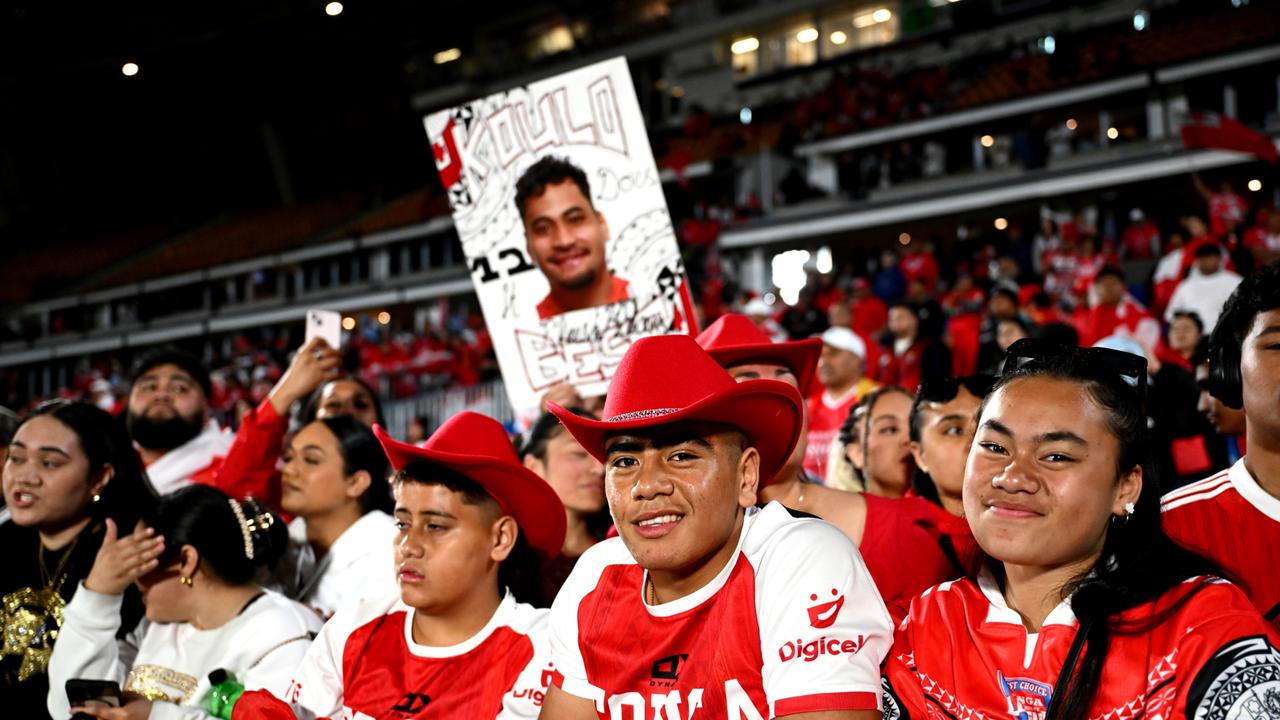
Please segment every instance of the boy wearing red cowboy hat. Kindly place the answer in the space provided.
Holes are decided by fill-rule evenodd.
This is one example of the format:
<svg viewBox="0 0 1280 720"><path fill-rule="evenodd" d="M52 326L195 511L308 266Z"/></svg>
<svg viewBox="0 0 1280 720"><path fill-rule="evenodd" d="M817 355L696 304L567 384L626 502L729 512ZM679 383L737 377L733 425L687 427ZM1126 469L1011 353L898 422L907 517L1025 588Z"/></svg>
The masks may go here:
<svg viewBox="0 0 1280 720"><path fill-rule="evenodd" d="M758 499L762 502L777 500L789 509L813 514L837 526L856 544L895 622L905 616L912 598L932 586L955 575L950 562L930 533L913 521L896 500L834 489L806 479L803 467L807 441L804 430L783 470L759 488ZM738 382L768 377L786 382L806 394L824 343L820 338L775 343L746 316L726 313L698 336L696 342Z"/></svg>
<svg viewBox="0 0 1280 720"><path fill-rule="evenodd" d="M551 673L547 629L547 611L525 603L538 593L536 578L523 577L559 554L565 532L565 513L552 488L521 464L500 423L470 411L450 418L421 448L392 439L377 425L374 429L393 467L399 598L373 598L336 613L321 631L299 669L285 699L299 717L385 718L406 717L533 718L538 714ZM292 717L282 702L249 693L241 701L255 718Z"/></svg>
<svg viewBox="0 0 1280 720"><path fill-rule="evenodd" d="M557 720L706 717L710 719L776 717L846 719L880 718L879 666L888 649L892 631L888 614L855 548L839 530L814 518L795 518L779 503L755 508L757 484L773 477L790 458L802 427L803 403L795 387L775 380L736 382L688 336L666 335L636 341L616 369L601 421L576 416L553 404L550 408L580 444L606 465L606 494L620 537L596 545L582 556L552 607L551 636L556 675L540 717Z"/></svg>

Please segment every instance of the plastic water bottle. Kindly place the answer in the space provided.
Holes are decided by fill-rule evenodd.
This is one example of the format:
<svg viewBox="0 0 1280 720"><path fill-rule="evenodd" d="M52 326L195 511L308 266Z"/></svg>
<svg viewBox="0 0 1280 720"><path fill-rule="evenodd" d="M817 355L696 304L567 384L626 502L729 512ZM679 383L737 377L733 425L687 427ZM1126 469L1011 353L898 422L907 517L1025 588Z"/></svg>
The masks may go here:
<svg viewBox="0 0 1280 720"><path fill-rule="evenodd" d="M211 686L205 702L205 709L213 716L227 720L231 720L234 705L245 691L245 686L237 680L233 674L226 670L220 668L211 672L208 677Z"/></svg>

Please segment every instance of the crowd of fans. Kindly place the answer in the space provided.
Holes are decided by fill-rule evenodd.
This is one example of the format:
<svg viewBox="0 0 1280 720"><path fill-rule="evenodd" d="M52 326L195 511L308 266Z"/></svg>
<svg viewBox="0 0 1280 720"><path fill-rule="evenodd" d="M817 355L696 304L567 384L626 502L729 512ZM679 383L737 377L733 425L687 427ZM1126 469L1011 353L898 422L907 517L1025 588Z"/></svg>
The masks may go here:
<svg viewBox="0 0 1280 720"><path fill-rule="evenodd" d="M1087 210L1068 217L1045 214L1035 237L979 235L941 248L925 242L875 257L865 272L817 276L797 304L780 310L755 297L722 314L697 337L661 336L637 341L617 369L606 398L582 398L569 386L554 387L529 430L515 438L489 417L463 411L430 433L423 418L400 440L387 433L378 385L389 374L443 375L459 357L476 379L483 364L440 339L418 344L372 333L339 350L316 340L234 364L253 380L233 430L219 422L219 373L194 355L163 347L137 359L118 407L66 397L0 418L5 440L3 540L11 559L0 576L6 639L0 662L0 694L20 717L415 717L427 709L443 717L687 717L698 707L712 716L861 718L945 713L1074 718L1109 714L1255 718L1280 707L1280 586L1275 582L1280 512L1280 372L1275 355L1280 299L1273 214L1255 214L1228 187L1202 188L1210 212L1160 229L1139 212L1114 229ZM482 328L465 326L477 347L487 347Z"/></svg>

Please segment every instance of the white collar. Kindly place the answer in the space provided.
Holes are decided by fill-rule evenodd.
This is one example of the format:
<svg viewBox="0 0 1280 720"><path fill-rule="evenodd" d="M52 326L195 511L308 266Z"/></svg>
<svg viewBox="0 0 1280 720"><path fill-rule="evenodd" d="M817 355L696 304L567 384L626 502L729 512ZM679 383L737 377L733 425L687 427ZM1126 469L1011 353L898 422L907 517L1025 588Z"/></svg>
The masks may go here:
<svg viewBox="0 0 1280 720"><path fill-rule="evenodd" d="M1014 624L1025 628L1025 624L1018 612L1009 607L999 587L989 569L984 566L980 571L977 578L977 586L989 603L989 609L985 622L994 623ZM1073 627L1077 625L1077 619L1071 608L1071 596L1061 602L1049 613L1041 624L1041 630L1050 625L1058 625Z"/></svg>
<svg viewBox="0 0 1280 720"><path fill-rule="evenodd" d="M1256 509L1273 520L1280 522L1280 499L1273 496L1259 485L1245 465L1245 458L1241 457L1228 471L1228 475L1232 484L1240 495Z"/></svg>
<svg viewBox="0 0 1280 720"><path fill-rule="evenodd" d="M473 650L490 637L496 629L504 625L507 619L515 609L516 602L509 589L486 625L474 635L460 643L450 646L429 646L416 643L413 639L413 621L417 610L404 604L402 600L399 604L406 610L404 625L404 638L408 649L414 656L430 658L444 658L461 656Z"/></svg>
<svg viewBox="0 0 1280 720"><path fill-rule="evenodd" d="M657 605L650 605L645 598L645 592L649 582L649 575L647 569L644 573L640 589L642 604L651 616L660 617L671 617L695 608L715 595L727 582L738 562L745 539L753 523L755 517L760 511L758 507L747 508L737 543L733 553L724 566L710 582L690 594L675 600Z"/></svg>

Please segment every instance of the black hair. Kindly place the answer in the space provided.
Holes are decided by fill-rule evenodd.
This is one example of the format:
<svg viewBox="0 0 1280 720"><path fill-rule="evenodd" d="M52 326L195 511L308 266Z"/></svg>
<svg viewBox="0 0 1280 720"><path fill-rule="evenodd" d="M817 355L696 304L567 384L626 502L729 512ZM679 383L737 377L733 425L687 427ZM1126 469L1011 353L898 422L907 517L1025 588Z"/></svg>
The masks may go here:
<svg viewBox="0 0 1280 720"><path fill-rule="evenodd" d="M566 430L558 418L549 411L544 411L534 422L525 436L517 451L521 459L532 456L542 461L546 461L547 446L551 440L563 434ZM564 408L575 415L592 419L596 419L595 415L584 408L576 406Z"/></svg>
<svg viewBox="0 0 1280 720"><path fill-rule="evenodd" d="M1280 308L1280 261L1276 261L1259 269L1242 280L1224 304L1218 325L1224 333L1213 333L1216 340L1220 334L1222 340L1233 338L1237 347L1241 346L1258 314Z"/></svg>
<svg viewBox="0 0 1280 720"><path fill-rule="evenodd" d="M500 563L498 570L498 589L507 588L517 601L544 608L549 604L542 588L540 572L546 562L536 554L528 543L523 532L519 530L515 544L507 558ZM411 462L393 475L391 481L393 486L398 488L405 483L416 483L428 485L438 485L461 495L465 504L476 506L488 506L501 514L501 505L477 482L456 471L438 464L423 460L416 460Z"/></svg>
<svg viewBox="0 0 1280 720"><path fill-rule="evenodd" d="M212 395L210 373L198 358L190 353L171 346L164 346L145 352L135 361L131 375L131 384L136 384L140 377L153 368L167 364L174 365L190 376L201 388L207 401Z"/></svg>
<svg viewBox="0 0 1280 720"><path fill-rule="evenodd" d="M273 568L285 550L288 542L288 533L283 521L255 499L235 500L216 488L195 483L164 496L145 520L165 541L160 561L162 566L176 559L184 545L189 545L197 551L201 568L228 584L235 586L251 583L259 567Z"/></svg>
<svg viewBox="0 0 1280 720"><path fill-rule="evenodd" d="M929 403L945 403L955 399L962 387L980 400L985 398L993 386L995 378L984 374L977 374L953 379L949 378L941 382L926 382L922 384L912 405L909 422L909 440L917 443L921 441L924 406ZM934 481L930 475L916 466L913 471L911 482L912 489L916 494L938 506L942 503Z"/></svg>
<svg viewBox="0 0 1280 720"><path fill-rule="evenodd" d="M1199 315L1199 314L1193 311L1177 311L1173 313L1173 319L1184 318L1191 320L1194 324L1201 335L1204 335L1205 327L1203 321Z"/></svg>
<svg viewBox="0 0 1280 720"><path fill-rule="evenodd" d="M157 499L140 458L122 423L97 406L82 401L51 400L40 405L24 420L23 425L37 417L45 416L55 419L75 433L88 460L90 478L102 470L105 465L110 464L114 475L99 494L99 500L88 507L89 515L97 519L113 519L122 534L131 532L138 519L155 505Z"/></svg>
<svg viewBox="0 0 1280 720"><path fill-rule="evenodd" d="M1215 243L1206 243L1198 246L1193 255L1196 258L1212 256L1221 258L1222 254L1220 248Z"/></svg>
<svg viewBox="0 0 1280 720"><path fill-rule="evenodd" d="M572 180L593 208L589 183L585 171L566 159L546 155L532 165L517 180L515 188L515 205L523 221L528 200L543 194L547 185L558 184L567 180Z"/></svg>
<svg viewBox="0 0 1280 720"><path fill-rule="evenodd" d="M325 388L337 382L348 381L358 385L368 392L373 402L378 424L386 428L386 423L381 402L377 391L368 383L356 375L344 375L328 381L317 387L301 406L298 417L302 425L308 424L316 419Z"/></svg>
<svg viewBox="0 0 1280 720"><path fill-rule="evenodd" d="M1075 347L1079 345L1079 335L1077 330L1069 324L1060 322L1045 323L1037 327L1036 336L1041 339L1069 347Z"/></svg>
<svg viewBox="0 0 1280 720"><path fill-rule="evenodd" d="M359 499L361 509L364 514L378 509L389 514L395 507L388 480L389 464L385 452L371 429L349 416L335 416L317 420L325 425L337 440L343 463L343 472L346 477L363 470L369 474L371 482Z"/></svg>
<svg viewBox="0 0 1280 720"><path fill-rule="evenodd" d="M1016 307L1021 305L1019 294L1014 290L1006 285L999 285L992 289L991 294L992 299L999 296L1007 297Z"/></svg>
<svg viewBox="0 0 1280 720"><path fill-rule="evenodd" d="M1107 416L1108 428L1120 446L1115 468L1118 477L1138 466L1143 472L1142 486L1132 514L1112 523L1106 533L1103 550L1097 562L1062 588L1063 597L1070 595L1072 608L1086 637L1086 648L1069 680L1064 695L1050 704L1047 720L1084 719L1098 688L1113 634L1145 633L1177 611L1191 594L1139 624L1122 624L1118 618L1123 612L1156 599L1188 579L1201 576L1200 588L1223 572L1210 561L1174 543L1162 529L1160 507L1161 490L1153 469L1146 411L1140 394L1116 373L1109 373L1068 355L1036 359L1000 377L982 407L1003 387L1027 377L1047 377L1079 383Z"/></svg>
<svg viewBox="0 0 1280 720"><path fill-rule="evenodd" d="M1113 265L1108 265L1101 268L1094 278L1095 282L1102 280L1105 277L1111 276L1117 278L1123 285L1126 281L1125 274L1121 268Z"/></svg>
<svg viewBox="0 0 1280 720"><path fill-rule="evenodd" d="M1029 338L1031 334L1031 327L1027 321L1021 316L1015 315L1016 316L1000 318L997 325L1001 323L1015 323Z"/></svg>
<svg viewBox="0 0 1280 720"><path fill-rule="evenodd" d="M893 393L899 393L914 399L913 394L901 387L893 385L887 385L876 388L865 395L853 406L839 430L838 439L842 446L846 446L855 441L859 443L863 451L864 462L867 455L868 430L874 407L883 396ZM862 469L853 465L842 452L841 457L852 466L856 477L864 480Z"/></svg>

